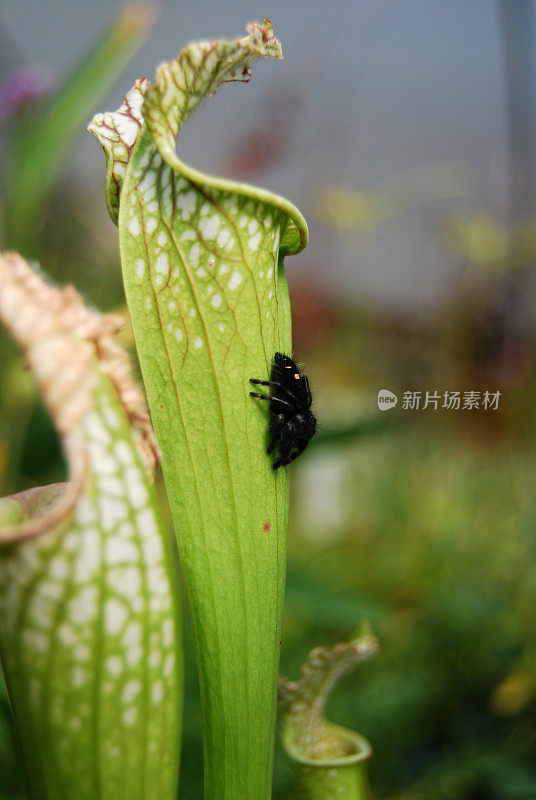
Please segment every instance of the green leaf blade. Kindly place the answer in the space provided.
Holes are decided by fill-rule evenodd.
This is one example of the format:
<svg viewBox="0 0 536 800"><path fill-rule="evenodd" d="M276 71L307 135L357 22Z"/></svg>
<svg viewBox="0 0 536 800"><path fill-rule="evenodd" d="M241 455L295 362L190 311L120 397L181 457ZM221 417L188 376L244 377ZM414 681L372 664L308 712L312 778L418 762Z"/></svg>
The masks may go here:
<svg viewBox="0 0 536 800"><path fill-rule="evenodd" d="M174 64L160 66L155 86L146 92L143 111L146 123L131 154L121 189L118 224L125 289L154 428L162 453L162 464L177 535L196 639L204 721L205 797L221 800L257 800L270 797L275 716L275 700L284 581L288 503L288 470L272 470L272 458L267 455L269 406L249 396L251 377L268 379L275 351L291 352L290 308L283 262L283 252L298 252L307 242L307 227L298 210L285 199L264 190L208 176L184 164L174 153L175 137L179 128L204 95L213 93L224 80L245 78L251 61L264 55L281 56L270 26L251 26L251 39L189 45ZM180 74L181 63L194 70L196 76Z"/></svg>
<svg viewBox="0 0 536 800"><path fill-rule="evenodd" d="M231 797L238 789L253 797L270 782L275 683L285 559L288 489L286 473L274 473L266 453L268 408L249 397L249 376L268 377L274 351L290 351L290 329L280 324L289 318L284 272L278 262L278 240L285 221L282 212L247 198L248 213L238 208L242 199L205 186L202 190L178 176L156 156L151 161L157 176L154 184L145 170L136 176L136 152L123 186L119 225L126 290L156 434L163 454L163 467L180 545L181 560L197 635L201 686L205 704L205 743L214 763L206 762L210 796ZM143 212L152 202L153 186L159 199L159 219L154 229L151 214ZM168 182L173 182L173 204L165 208ZM256 220L271 218L267 231Z"/></svg>

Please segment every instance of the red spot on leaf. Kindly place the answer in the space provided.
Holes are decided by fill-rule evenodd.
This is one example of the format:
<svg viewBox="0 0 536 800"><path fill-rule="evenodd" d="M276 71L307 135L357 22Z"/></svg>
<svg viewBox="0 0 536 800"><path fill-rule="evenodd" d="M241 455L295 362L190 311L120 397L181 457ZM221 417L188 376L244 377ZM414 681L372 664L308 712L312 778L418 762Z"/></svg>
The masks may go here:
<svg viewBox="0 0 536 800"><path fill-rule="evenodd" d="M267 532L270 531L271 527L271 523L270 520L266 520L263 525L263 532Z"/></svg>

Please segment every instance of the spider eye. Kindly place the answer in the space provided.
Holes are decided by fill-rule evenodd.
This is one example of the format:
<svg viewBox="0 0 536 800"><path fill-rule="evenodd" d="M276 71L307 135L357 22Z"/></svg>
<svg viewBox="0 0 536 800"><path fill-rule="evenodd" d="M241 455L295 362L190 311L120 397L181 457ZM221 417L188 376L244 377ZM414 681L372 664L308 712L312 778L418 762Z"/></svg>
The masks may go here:
<svg viewBox="0 0 536 800"><path fill-rule="evenodd" d="M300 377L299 373L295 373L294 376L295 379L299 379Z"/></svg>

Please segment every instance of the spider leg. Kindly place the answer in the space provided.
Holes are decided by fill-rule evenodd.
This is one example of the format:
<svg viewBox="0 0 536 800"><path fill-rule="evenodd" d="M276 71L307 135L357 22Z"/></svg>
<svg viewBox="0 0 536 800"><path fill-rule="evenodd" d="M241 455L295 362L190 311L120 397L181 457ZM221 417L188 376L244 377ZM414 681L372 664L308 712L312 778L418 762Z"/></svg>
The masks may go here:
<svg viewBox="0 0 536 800"><path fill-rule="evenodd" d="M289 463L288 459L291 451L294 445L294 439L293 432L295 428L295 424L291 421L287 421L281 431L279 442L279 458L274 462L273 467L274 471L281 466ZM285 430L288 434L285 439L284 435Z"/></svg>
<svg viewBox="0 0 536 800"><path fill-rule="evenodd" d="M273 470L276 470L281 466L285 465L290 462L287 461L288 458L288 454L285 453L285 455L280 455L278 459L274 462L273 466ZM280 447L280 454L283 449L284 448Z"/></svg>
<svg viewBox="0 0 536 800"><path fill-rule="evenodd" d="M257 398L265 400L269 400L273 403L277 403L281 404L286 407L293 408L293 405L284 399L273 396L260 394L258 393L250 392L251 397Z"/></svg>
<svg viewBox="0 0 536 800"><path fill-rule="evenodd" d="M284 414L280 413L275 417L270 424L271 440L267 450L268 453L271 453L280 440L282 431L284 427L286 419Z"/></svg>
<svg viewBox="0 0 536 800"><path fill-rule="evenodd" d="M265 386L269 386L273 388L279 389L281 393L293 400L297 403L299 403L298 397L285 385L278 381L271 380L267 381L258 379L249 379L251 383Z"/></svg>
<svg viewBox="0 0 536 800"><path fill-rule="evenodd" d="M302 444L298 446L295 452L287 456L287 458L283 461L281 465L285 466L289 464L304 452L309 440L305 440Z"/></svg>
<svg viewBox="0 0 536 800"><path fill-rule="evenodd" d="M300 414L288 424L292 434L292 444L288 452L283 459L281 463L282 467L288 465L302 454L314 433L310 431L310 421L308 417ZM282 455L280 452L280 460Z"/></svg>
<svg viewBox="0 0 536 800"><path fill-rule="evenodd" d="M283 394L290 398L298 404L299 404L299 399L287 385L278 381L271 380L268 383L271 387L279 389Z"/></svg>
<svg viewBox="0 0 536 800"><path fill-rule="evenodd" d="M279 388L285 391L287 390L287 387L282 383L278 381L270 380L266 380L254 379L252 378L248 380L252 383L257 384L274 387L275 388Z"/></svg>

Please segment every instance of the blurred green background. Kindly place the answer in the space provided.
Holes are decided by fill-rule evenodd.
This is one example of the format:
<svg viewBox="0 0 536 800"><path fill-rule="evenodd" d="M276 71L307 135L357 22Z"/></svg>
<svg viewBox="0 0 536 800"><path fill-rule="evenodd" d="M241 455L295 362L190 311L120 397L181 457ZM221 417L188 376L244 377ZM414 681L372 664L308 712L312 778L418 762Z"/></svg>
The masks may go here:
<svg viewBox="0 0 536 800"><path fill-rule="evenodd" d="M431 3L424 13L420 3L325 3L225 4L208 2L221 29L202 31L208 11L184 3L174 35L177 45L194 36L238 34L246 20L270 15L287 60L264 75L262 64L248 88L227 87L192 123L183 151L202 167L288 193L310 220L312 247L287 263L294 317L295 355L310 376L321 433L292 468L289 564L282 647L282 671L294 679L310 648L349 638L361 618L368 618L381 643L381 653L339 686L328 707L331 718L368 736L375 750L370 769L375 798L382 800L536 800L536 526L534 422L536 395L535 288L536 223L534 6L532 2ZM149 8L120 11L120 4L79 4L80 21L58 3L17 3L0 21L3 51L0 120L3 152L2 248L18 248L61 284L71 282L100 310L124 310L115 228L107 218L103 195L104 159L83 129L95 111L116 105L133 79L172 53L159 42L171 26L172 3L164 3L158 18ZM65 477L58 441L13 342L0 330L0 496ZM201 730L192 636L187 622L187 684L180 798L202 798ZM401 409L402 394L406 391L501 391L498 410ZM28 57L27 33L44 38L64 10L73 62L66 68L52 53L48 73ZM0 799L24 797L11 731L7 698L0 694ZM278 747L273 798L292 798L292 772ZM379 412L375 400L380 389L390 389L400 398L395 411ZM432 99L435 109L456 107L458 117L426 117ZM339 95L333 95L332 75L344 75ZM95 9L95 32L85 24ZM154 35L135 56L154 23ZM128 325L122 340L132 346Z"/></svg>

